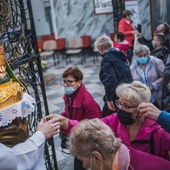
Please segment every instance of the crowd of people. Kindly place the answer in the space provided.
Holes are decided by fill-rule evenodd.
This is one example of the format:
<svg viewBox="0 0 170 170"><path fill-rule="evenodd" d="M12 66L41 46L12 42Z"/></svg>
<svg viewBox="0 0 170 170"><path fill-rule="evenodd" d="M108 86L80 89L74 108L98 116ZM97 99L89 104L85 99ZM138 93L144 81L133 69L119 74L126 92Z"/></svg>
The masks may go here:
<svg viewBox="0 0 170 170"><path fill-rule="evenodd" d="M64 91L63 99L65 104L64 111L59 115L55 114L51 114L42 119L40 123L37 127L37 132L25 142L17 145L12 148L8 148L0 143L0 161L1 159L0 169L7 167L14 169L44 169L43 164L43 149L45 140L60 132L61 142L61 147L69 149L74 156L74 170L82 170L90 168L94 170L104 169L105 170L148 170L153 169L157 170L170 169L170 114L166 108L170 103L170 96L167 100L165 104L163 96L165 91L167 92L166 97L170 95L170 80L165 82L165 74L167 78L165 71L166 66L170 63L169 54L170 45L167 36L169 33L169 24L163 23L156 28L155 33L152 40L148 40L141 35L133 26L133 22L131 19L132 12L125 9L123 16L118 25L119 32L115 33L114 43L107 34L102 36L96 40L95 45L102 57L99 75L99 78L104 87L105 93L103 98L104 105L102 110L89 92L88 92L83 83L83 74L78 67L69 67L63 73L61 81ZM134 45L134 35L138 36L137 44ZM131 56L136 56L134 62ZM30 165L27 161L31 161ZM28 150L23 148L29 148Z"/></svg>

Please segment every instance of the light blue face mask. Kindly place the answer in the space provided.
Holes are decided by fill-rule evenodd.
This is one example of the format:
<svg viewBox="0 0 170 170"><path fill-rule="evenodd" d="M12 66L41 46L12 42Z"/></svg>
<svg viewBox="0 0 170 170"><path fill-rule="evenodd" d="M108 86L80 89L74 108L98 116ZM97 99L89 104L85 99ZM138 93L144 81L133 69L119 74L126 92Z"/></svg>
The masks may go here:
<svg viewBox="0 0 170 170"><path fill-rule="evenodd" d="M143 57L138 59L138 61L137 59L138 63L143 64L143 65L147 63L148 59L148 55L147 57Z"/></svg>
<svg viewBox="0 0 170 170"><path fill-rule="evenodd" d="M74 93L75 91L74 87L64 87L64 90L65 94L70 95Z"/></svg>

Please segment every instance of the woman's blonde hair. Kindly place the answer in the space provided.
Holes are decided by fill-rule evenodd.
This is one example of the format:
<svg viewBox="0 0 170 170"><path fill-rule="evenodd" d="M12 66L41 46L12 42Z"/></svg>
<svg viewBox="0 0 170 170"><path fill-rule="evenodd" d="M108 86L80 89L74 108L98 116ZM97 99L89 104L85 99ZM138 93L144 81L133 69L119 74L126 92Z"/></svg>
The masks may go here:
<svg viewBox="0 0 170 170"><path fill-rule="evenodd" d="M142 102L150 102L151 97L151 93L148 87L140 82L138 81L134 81L130 84L127 84L127 83L119 85L116 90L116 93L119 98L122 98L127 100L131 102L133 106L134 105L138 105Z"/></svg>
<svg viewBox="0 0 170 170"><path fill-rule="evenodd" d="M85 120L80 121L77 125L72 128L70 135L68 145L69 143L69 148L72 154L76 156L81 157L89 158L93 151L97 151L102 155L103 159L105 159L111 155L116 153L118 149L121 144L121 140L120 139L115 137L113 131L104 123L97 118L93 119Z"/></svg>
<svg viewBox="0 0 170 170"><path fill-rule="evenodd" d="M111 38L105 35L104 35L100 37L95 41L95 48L98 49L107 50L112 47L113 47L113 41L110 39Z"/></svg>

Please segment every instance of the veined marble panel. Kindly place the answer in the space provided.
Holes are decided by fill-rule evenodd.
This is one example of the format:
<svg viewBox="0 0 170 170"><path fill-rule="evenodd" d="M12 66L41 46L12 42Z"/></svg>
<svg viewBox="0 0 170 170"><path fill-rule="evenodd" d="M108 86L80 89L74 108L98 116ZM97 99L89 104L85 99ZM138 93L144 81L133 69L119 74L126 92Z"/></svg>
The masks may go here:
<svg viewBox="0 0 170 170"><path fill-rule="evenodd" d="M85 35L89 35L93 38L91 39L94 40L98 37L104 34L106 29L110 29L110 32L114 32L113 19L113 14L106 14L96 15L94 12L94 7L93 0L53 0L55 16L55 20L57 31L58 37L63 37L67 39L65 40L68 40L72 38L76 38ZM150 7L149 0L147 1L139 0L139 13L142 26L142 31L143 35L147 38L151 38L152 37L151 32L151 26Z"/></svg>
<svg viewBox="0 0 170 170"><path fill-rule="evenodd" d="M139 5L138 3L139 9L139 14L142 27L142 34L143 34L145 38L150 39L152 38L151 25L151 19L150 6L150 2L149 0L145 1L147 0L143 1L145 0L140 0L138 1Z"/></svg>
<svg viewBox="0 0 170 170"><path fill-rule="evenodd" d="M67 40L72 38L76 38L85 35L89 35L91 36L93 40L103 34L104 34L105 30L109 28L110 32L114 32L113 23L113 14L106 14L96 15L94 12L93 0L85 0L81 1L75 0L53 0L55 15L55 19L58 36L59 37L65 37Z"/></svg>

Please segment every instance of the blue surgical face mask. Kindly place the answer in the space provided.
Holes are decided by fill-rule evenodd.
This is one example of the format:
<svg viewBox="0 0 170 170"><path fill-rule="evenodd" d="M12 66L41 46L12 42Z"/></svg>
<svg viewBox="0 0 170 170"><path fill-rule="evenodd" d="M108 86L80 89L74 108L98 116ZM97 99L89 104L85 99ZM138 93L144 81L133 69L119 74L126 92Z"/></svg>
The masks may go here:
<svg viewBox="0 0 170 170"><path fill-rule="evenodd" d="M70 95L72 95L75 91L74 87L64 87L64 90L65 94Z"/></svg>
<svg viewBox="0 0 170 170"><path fill-rule="evenodd" d="M143 57L138 59L138 61L137 59L138 63L143 64L143 65L147 63L148 59L148 55L147 57Z"/></svg>

